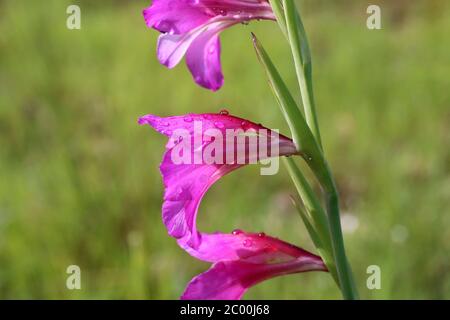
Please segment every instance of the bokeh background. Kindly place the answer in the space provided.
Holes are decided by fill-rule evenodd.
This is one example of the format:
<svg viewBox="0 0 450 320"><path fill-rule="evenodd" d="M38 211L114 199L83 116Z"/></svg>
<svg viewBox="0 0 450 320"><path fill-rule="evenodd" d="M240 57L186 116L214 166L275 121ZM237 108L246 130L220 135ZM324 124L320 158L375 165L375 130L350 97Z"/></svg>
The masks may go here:
<svg viewBox="0 0 450 320"><path fill-rule="evenodd" d="M225 86L217 94L201 89L193 83L184 63L169 72L155 58L156 32L146 28L140 12L150 1L46 1L0 1L0 298L38 298L61 299L96 298L177 299L193 276L207 269L210 265L191 258L167 235L160 216L163 189L158 168L166 138L136 123L138 116L149 113L165 116L193 112L215 112L225 108L234 114L289 133L252 49L250 31L256 32L292 89L296 91L296 81L288 47L274 22L258 22L235 27L222 33ZM450 298L450 40L450 2L445 0L351 1L299 0L313 51L315 91L325 149L339 186L347 249L357 278L361 296L368 299ZM250 166L225 177L208 192L200 208L199 227L206 231L242 229L256 232L263 231L314 251L300 219L290 204L289 197L294 191L284 167L277 176L260 176L258 166ZM278 278L253 287L245 297L259 299L330 299L341 297L330 277L319 272ZM366 28L366 9L369 4L379 4L382 9L382 30L371 31ZM72 264L80 265L83 289L70 291L66 287L66 267ZM377 264L382 270L382 289L368 291L366 267ZM81 30L68 30L66 8L70 3L81 6Z"/></svg>

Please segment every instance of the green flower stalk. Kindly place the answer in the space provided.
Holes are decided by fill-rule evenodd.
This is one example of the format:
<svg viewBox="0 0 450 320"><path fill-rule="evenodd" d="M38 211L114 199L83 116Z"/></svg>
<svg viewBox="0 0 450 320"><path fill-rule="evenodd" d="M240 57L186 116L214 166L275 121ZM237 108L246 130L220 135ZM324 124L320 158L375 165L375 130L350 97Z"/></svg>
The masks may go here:
<svg viewBox="0 0 450 320"><path fill-rule="evenodd" d="M321 187L324 196L325 208L322 207L307 180L291 158L286 163L291 177L302 200L305 210L297 203L296 205L314 243L341 290L344 299L357 299L358 295L349 263L347 259L345 249L340 220L339 199L335 182L328 164L322 151L321 139L313 93L311 56L304 26L292 0L272 0L271 5L282 32L286 36L291 48L301 95L305 117L302 114L295 100L268 55L254 35L253 40L256 51L269 79L269 83L280 106L283 114L290 128L294 141L302 156L314 174Z"/></svg>
<svg viewBox="0 0 450 320"><path fill-rule="evenodd" d="M287 33L291 48L296 69L297 76L301 93L303 105L307 123L316 139L317 143L321 146L321 141L319 127L314 99L312 81L312 64L309 46L303 24L295 8L294 2L291 0L284 0L283 3L286 22Z"/></svg>

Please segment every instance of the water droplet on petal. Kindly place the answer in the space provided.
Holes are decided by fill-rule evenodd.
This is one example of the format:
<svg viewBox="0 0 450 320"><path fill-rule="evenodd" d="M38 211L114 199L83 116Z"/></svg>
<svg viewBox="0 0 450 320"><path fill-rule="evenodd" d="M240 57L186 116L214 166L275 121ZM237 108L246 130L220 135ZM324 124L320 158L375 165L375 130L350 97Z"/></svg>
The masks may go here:
<svg viewBox="0 0 450 320"><path fill-rule="evenodd" d="M229 111L225 109L223 109L218 113L221 115L229 115Z"/></svg>
<svg viewBox="0 0 450 320"><path fill-rule="evenodd" d="M248 239L245 239L243 243L244 247L251 247L253 243L252 240Z"/></svg>
<svg viewBox="0 0 450 320"><path fill-rule="evenodd" d="M261 238L266 236L267 235L263 232L259 232L261 233L258 233L258 237L262 237Z"/></svg>
<svg viewBox="0 0 450 320"><path fill-rule="evenodd" d="M192 117L188 115L189 116L186 116L184 117L184 121L189 123L193 121L193 117Z"/></svg>
<svg viewBox="0 0 450 320"><path fill-rule="evenodd" d="M243 233L243 231L239 229L236 229L232 231L233 236L234 235L238 235Z"/></svg>

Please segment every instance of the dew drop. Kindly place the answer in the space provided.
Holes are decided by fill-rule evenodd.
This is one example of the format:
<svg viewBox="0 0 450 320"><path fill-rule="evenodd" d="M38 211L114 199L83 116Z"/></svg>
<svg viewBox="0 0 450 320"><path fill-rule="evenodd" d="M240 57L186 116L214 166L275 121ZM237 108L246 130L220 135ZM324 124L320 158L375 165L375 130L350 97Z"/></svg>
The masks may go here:
<svg viewBox="0 0 450 320"><path fill-rule="evenodd" d="M184 119L184 121L189 123L193 121L193 118L192 117L188 115L189 116L185 116Z"/></svg>
<svg viewBox="0 0 450 320"><path fill-rule="evenodd" d="M243 243L244 247L251 247L253 243L252 240L246 239L245 239Z"/></svg>
<svg viewBox="0 0 450 320"><path fill-rule="evenodd" d="M261 238L266 236L267 235L263 232L259 232L261 233L258 233L258 237L262 237Z"/></svg>
<svg viewBox="0 0 450 320"><path fill-rule="evenodd" d="M223 110L220 110L219 114L222 115L229 115L229 111L225 109L221 109Z"/></svg>
<svg viewBox="0 0 450 320"><path fill-rule="evenodd" d="M243 233L243 231L239 229L236 229L232 231L233 236L234 235L238 235Z"/></svg>

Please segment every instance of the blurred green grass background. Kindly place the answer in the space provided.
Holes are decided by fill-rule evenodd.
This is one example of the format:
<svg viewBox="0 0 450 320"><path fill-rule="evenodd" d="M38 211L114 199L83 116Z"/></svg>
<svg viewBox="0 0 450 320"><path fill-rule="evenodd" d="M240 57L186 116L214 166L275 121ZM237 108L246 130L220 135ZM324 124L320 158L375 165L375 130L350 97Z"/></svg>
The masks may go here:
<svg viewBox="0 0 450 320"><path fill-rule="evenodd" d="M222 59L226 82L222 90L214 94L195 86L184 64L168 72L155 58L156 32L146 28L140 12L150 1L29 1L0 1L0 298L40 298L58 299L99 298L176 299L193 276L207 269L210 265L191 258L167 235L160 216L163 189L158 168L166 140L147 127L139 127L136 122L138 116L149 113L165 116L193 112L215 112L225 107L233 114L288 132L256 58L250 40L250 31L256 32L294 91L296 84L288 46L274 23L262 21L235 27L222 33ZM357 278L361 296L368 299L450 298L450 54L450 2L444 0L384 1L305 1L300 2L313 53L315 91L325 150L338 182L346 224L346 245ZM251 231L263 231L309 249L313 247L299 218L290 204L289 197L294 191L284 167L277 176L260 176L258 166L250 166L225 177L208 192L201 206L199 216L200 229L207 231L230 231L237 227ZM278 278L252 288L245 298L266 299L328 299L341 297L330 277L319 272ZM379 4L382 8L383 30L369 31L366 27L366 9L369 4ZM82 274L82 291L66 289L66 267L72 264L80 265ZM366 267L378 264L382 272L382 290L367 290ZM70 3L81 6L82 30L68 30L66 8Z"/></svg>

